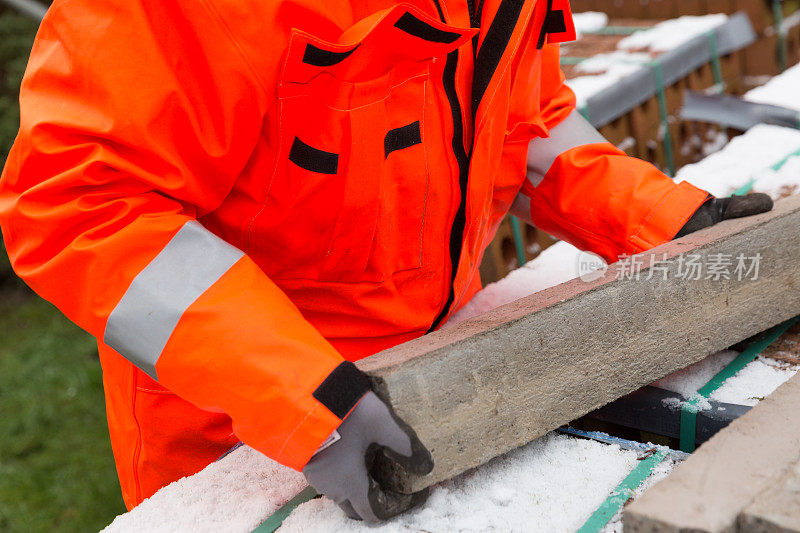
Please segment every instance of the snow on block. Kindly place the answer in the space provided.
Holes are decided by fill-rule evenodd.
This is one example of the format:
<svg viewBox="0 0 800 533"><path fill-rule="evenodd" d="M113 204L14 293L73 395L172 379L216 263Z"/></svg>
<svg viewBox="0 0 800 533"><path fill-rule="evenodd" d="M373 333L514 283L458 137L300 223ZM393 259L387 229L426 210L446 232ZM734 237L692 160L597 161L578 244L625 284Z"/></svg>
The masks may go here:
<svg viewBox="0 0 800 533"><path fill-rule="evenodd" d="M496 459L478 469L433 487L428 501L420 507L377 527L348 520L334 503L326 499L311 501L297 508L280 528L279 533L299 533L358 532L363 533L444 532L527 531L532 532L577 531L637 464L637 453L592 441L553 434L549 435ZM668 474L675 464L666 459L647 482L652 483ZM618 529L621 516L613 520L611 528Z"/></svg>
<svg viewBox="0 0 800 533"><path fill-rule="evenodd" d="M307 485L304 476L269 459L253 449L243 446L194 475L181 479L163 488L129 512L119 516L103 531L107 533L136 532L250 532Z"/></svg>
<svg viewBox="0 0 800 533"><path fill-rule="evenodd" d="M720 532L737 531L737 522L747 524L748 516L774 517L788 513L795 520L790 523L794 529L763 529L763 531L796 531L800 515L797 511L797 477L783 477L789 468L795 468L800 455L800 411L796 408L800 400L800 376L796 375L740 418L736 420L701 447L677 468L667 479L650 489L638 500L626 508L623 518L625 533L647 532L652 533L688 531L699 532ZM780 499L794 495L789 507L775 512L773 505L777 502L765 502L761 499L774 491L781 492ZM794 488L790 493L777 485ZM745 527L738 531L761 531ZM747 506L757 497L752 507Z"/></svg>
<svg viewBox="0 0 800 533"><path fill-rule="evenodd" d="M800 88L800 63L788 69L781 74L773 77L770 81L763 85L755 88L749 91L744 95L744 99L751 102L774 105L796 110L798 113L798 126L800 126L800 99L798 99L798 88Z"/></svg>
<svg viewBox="0 0 800 533"><path fill-rule="evenodd" d="M742 135L735 138L721 150L694 164L687 165L680 169L676 177L676 181L687 181L717 196L727 196L746 184L753 183L754 190L767 193L776 198L782 196L784 192L800 185L800 158L792 155L800 150L800 130L778 126L766 125L757 125ZM780 165L778 171L772 167Z"/></svg>
<svg viewBox="0 0 800 533"><path fill-rule="evenodd" d="M463 322L364 359L357 364L371 375L377 391L416 431L435 459L435 470L428 476L416 477L397 472L403 491L414 491L455 476L538 437L624 395L777 324L800 314L800 277L796 264L800 256L800 196L779 201L771 213L723 223L609 267L590 282L576 279L529 296ZM694 279L681 272L689 260L705 264L723 258L758 257L759 276L731 276L715 279L705 274Z"/></svg>
<svg viewBox="0 0 800 533"><path fill-rule="evenodd" d="M555 434L550 434L526 446L500 457L478 469L434 487L427 502L421 507L376 527L348 519L331 500L321 498L302 504L286 519L280 529L280 533L347 532L388 533L414 531L576 531L637 464L637 453L617 446ZM169 485L128 513L121 515L104 531L109 533L126 532L250 532L306 485L301 475L268 459L251 449L243 447L199 473ZM668 458L656 468L645 486L665 477L675 465ZM619 529L621 514L612 520L611 529Z"/></svg>

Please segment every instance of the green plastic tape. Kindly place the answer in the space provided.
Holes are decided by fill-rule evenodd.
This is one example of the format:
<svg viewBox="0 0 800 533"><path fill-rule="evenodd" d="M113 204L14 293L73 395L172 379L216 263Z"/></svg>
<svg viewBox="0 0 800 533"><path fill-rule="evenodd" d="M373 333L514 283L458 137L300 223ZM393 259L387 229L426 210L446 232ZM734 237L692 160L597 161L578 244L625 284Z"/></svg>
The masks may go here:
<svg viewBox="0 0 800 533"><path fill-rule="evenodd" d="M791 158L795 157L800 156L800 149L799 149L791 153L786 156L779 161L769 167L767 167L776 172L780 170ZM746 184L734 191L734 195L742 195L746 194L750 192L757 178L752 178Z"/></svg>
<svg viewBox="0 0 800 533"><path fill-rule="evenodd" d="M631 497L636 489L649 477L652 472L668 455L668 450L662 448L657 450L654 454L640 461L637 465L614 490L578 531L578 533L596 533L602 530Z"/></svg>
<svg viewBox="0 0 800 533"><path fill-rule="evenodd" d="M526 261L525 246L523 238L522 226L520 220L511 214L510 221L519 267L525 266Z"/></svg>
<svg viewBox="0 0 800 533"><path fill-rule="evenodd" d="M653 70L655 77L661 122L664 129L664 135L663 142L668 170L668 175L674 178L676 171L672 138L669 127L668 114L663 73L660 62L656 61L652 61L650 65Z"/></svg>
<svg viewBox="0 0 800 533"><path fill-rule="evenodd" d="M723 93L725 89L725 84L722 72L717 40L716 32L712 30L706 34L708 40L712 67L716 88L719 93Z"/></svg>
<svg viewBox="0 0 800 533"><path fill-rule="evenodd" d="M695 451L696 433L696 415L703 401L709 397L729 379L735 375L756 358L760 353L788 330L800 317L795 317L767 331L762 337L751 344L728 365L718 373L692 396L681 405L680 430L680 450L689 453Z"/></svg>
<svg viewBox="0 0 800 533"><path fill-rule="evenodd" d="M253 530L253 533L272 533L278 529L286 518L290 515L292 511L300 505L317 497L318 494L313 487L309 486L295 496L271 515L261 524L257 528Z"/></svg>

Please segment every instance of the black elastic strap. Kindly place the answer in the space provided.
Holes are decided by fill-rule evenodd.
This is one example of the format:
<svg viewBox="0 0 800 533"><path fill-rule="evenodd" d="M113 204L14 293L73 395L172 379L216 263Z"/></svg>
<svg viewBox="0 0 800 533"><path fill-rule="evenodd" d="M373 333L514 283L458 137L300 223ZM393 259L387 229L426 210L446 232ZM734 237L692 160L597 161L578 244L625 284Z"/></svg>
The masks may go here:
<svg viewBox="0 0 800 533"><path fill-rule="evenodd" d="M394 26L403 31L418 38L428 41L442 43L451 43L456 41L461 36L458 33L441 30L434 27L409 13L405 13L395 24Z"/></svg>
<svg viewBox="0 0 800 533"><path fill-rule="evenodd" d="M344 419L361 398L371 389L370 379L351 362L345 361L340 364L332 371L312 394L315 399L321 403L340 419Z"/></svg>
<svg viewBox="0 0 800 533"><path fill-rule="evenodd" d="M385 157L388 158L389 154L395 151L404 149L421 143L420 121L416 121L408 125L390 130L386 135L384 140L385 152Z"/></svg>
<svg viewBox="0 0 800 533"><path fill-rule="evenodd" d="M355 47L351 50L344 52L334 52L322 49L319 48L311 44L307 44L303 57L303 62L314 66L323 67L334 65L342 61L352 54L358 46Z"/></svg>
<svg viewBox="0 0 800 533"><path fill-rule="evenodd" d="M288 159L298 166L306 170L323 174L336 174L338 169L338 154L332 153L317 149L306 144L295 136Z"/></svg>

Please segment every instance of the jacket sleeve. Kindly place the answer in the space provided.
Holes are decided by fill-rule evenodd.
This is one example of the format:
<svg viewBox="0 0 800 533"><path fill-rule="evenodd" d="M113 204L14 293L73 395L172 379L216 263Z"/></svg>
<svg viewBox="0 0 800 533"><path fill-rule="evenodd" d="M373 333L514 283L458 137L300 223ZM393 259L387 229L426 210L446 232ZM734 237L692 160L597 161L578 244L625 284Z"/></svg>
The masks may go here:
<svg viewBox="0 0 800 533"><path fill-rule="evenodd" d="M514 209L539 228L584 250L594 252L610 262L616 261L620 255L637 253L670 241L709 194L685 182L677 184L649 163L629 156L608 142L576 111L574 95L564 82L564 76L559 67L559 54L557 46L547 45L543 49L540 97L541 119L550 135L530 140L527 156L527 178Z"/></svg>
<svg viewBox="0 0 800 533"><path fill-rule="evenodd" d="M343 359L245 253L200 225L197 218L214 210L227 196L260 137L267 95L204 2L112 2L105 0L66 0L53 6L40 28L21 91L21 129L0 181L0 225L15 270L36 292L59 307L70 319L110 346L169 389L203 409L226 412L232 419L235 433L244 442L291 468L300 469L369 387L368 379Z"/></svg>

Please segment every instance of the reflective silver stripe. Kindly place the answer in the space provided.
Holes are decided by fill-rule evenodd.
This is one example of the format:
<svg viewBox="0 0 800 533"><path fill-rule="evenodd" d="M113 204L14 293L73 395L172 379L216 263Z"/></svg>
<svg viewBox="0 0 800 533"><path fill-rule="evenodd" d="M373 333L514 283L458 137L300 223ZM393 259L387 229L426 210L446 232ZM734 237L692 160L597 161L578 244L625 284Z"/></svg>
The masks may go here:
<svg viewBox="0 0 800 533"><path fill-rule="evenodd" d="M535 138L529 144L527 162L527 178L534 186L538 186L544 178L557 157L564 152L575 147L590 144L607 142L605 138L575 109L566 119L550 130L550 136L546 138Z"/></svg>
<svg viewBox="0 0 800 533"><path fill-rule="evenodd" d="M103 341L156 380L155 364L179 320L187 308L208 289L243 256L242 252L213 234L196 221L190 221L183 226L156 257L137 275L107 320Z"/></svg>

